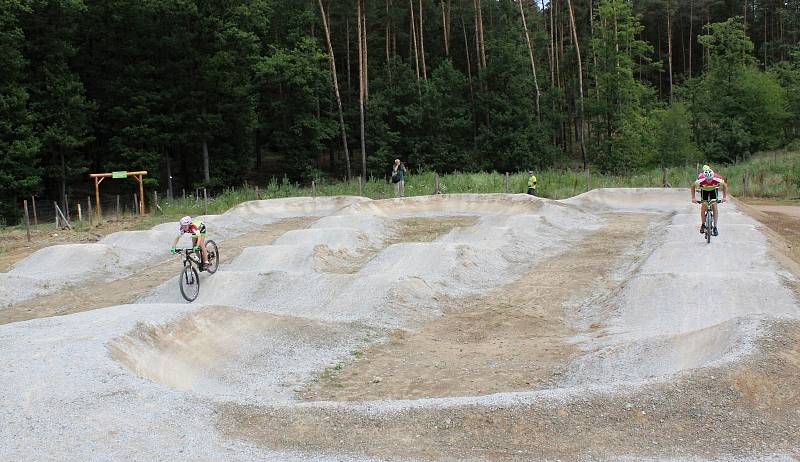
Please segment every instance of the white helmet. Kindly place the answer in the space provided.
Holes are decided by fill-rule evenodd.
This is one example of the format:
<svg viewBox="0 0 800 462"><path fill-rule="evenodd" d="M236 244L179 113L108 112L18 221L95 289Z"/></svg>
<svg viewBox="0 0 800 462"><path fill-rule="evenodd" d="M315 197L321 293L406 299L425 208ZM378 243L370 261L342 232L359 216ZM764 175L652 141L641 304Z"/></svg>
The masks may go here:
<svg viewBox="0 0 800 462"><path fill-rule="evenodd" d="M714 174L713 170L709 169L703 172L704 177L708 180L712 180L714 178Z"/></svg>
<svg viewBox="0 0 800 462"><path fill-rule="evenodd" d="M183 226L187 226L191 224L192 222L192 218L189 216L184 216L184 217L180 219L180 225Z"/></svg>

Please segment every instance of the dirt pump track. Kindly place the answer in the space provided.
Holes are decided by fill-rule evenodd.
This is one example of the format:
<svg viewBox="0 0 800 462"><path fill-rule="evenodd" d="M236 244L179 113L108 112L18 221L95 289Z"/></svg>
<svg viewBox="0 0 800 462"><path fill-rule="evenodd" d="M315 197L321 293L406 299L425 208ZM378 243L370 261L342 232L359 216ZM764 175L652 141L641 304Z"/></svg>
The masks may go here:
<svg viewBox="0 0 800 462"><path fill-rule="evenodd" d="M698 215L685 190L632 190L597 190L560 202L520 195L451 195L375 201L362 198L304 198L246 203L222 215L204 218L214 227L224 259L218 273L204 279L200 297L193 305L180 302L173 265L159 256L171 226L109 236L97 243L39 250L0 275L1 365L8 372L0 378L0 459L224 458L230 460L793 460L800 458L798 274L792 218L734 203L722 206L719 237L708 246L697 233ZM72 251L85 258L52 286L43 287L41 261L69 261ZM110 255L123 268L138 268L119 278L104 262ZM696 301L702 292L716 302L708 306Z"/></svg>

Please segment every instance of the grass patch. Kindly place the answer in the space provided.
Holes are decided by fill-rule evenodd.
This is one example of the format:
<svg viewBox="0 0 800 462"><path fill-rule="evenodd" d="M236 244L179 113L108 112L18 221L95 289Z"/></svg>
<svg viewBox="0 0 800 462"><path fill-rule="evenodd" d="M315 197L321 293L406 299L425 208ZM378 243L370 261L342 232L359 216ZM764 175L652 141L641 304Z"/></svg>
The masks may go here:
<svg viewBox="0 0 800 462"><path fill-rule="evenodd" d="M746 162L715 167L728 181L731 194L740 198L745 197L743 179L746 173L749 177L748 199L758 198L791 202L798 198L798 185L792 181L800 163L800 152L775 152L756 155ZM588 180L583 172L551 169L535 172L538 179L538 195L553 199L564 199L581 193L588 189L658 187L662 186L663 173L661 169L653 169L625 175L608 175L591 171ZM312 192L311 186L300 186L285 179L281 180L274 179L258 190L254 187L231 188L209 199L207 214L220 214L243 202L260 199L320 196L353 196L359 193L358 181L343 182L320 179ZM145 230L162 223L178 221L184 215L198 216L207 213L203 199L185 198L160 201L160 209L145 216L125 215L118 221L113 214L108 216L111 220L90 227L88 220L71 222L75 231L102 234L124 229ZM497 172L487 173L454 173L440 176L441 193L505 193L505 175ZM435 176L434 172L421 172L406 177L405 196L429 195L434 193ZM394 198L394 186L382 179L372 178L362 185L362 195L374 199ZM688 187L697 175L696 165L667 169L667 179L672 187ZM509 193L524 193L527 188L527 173L509 174ZM25 224L14 226L0 227L0 233L4 238L22 233L24 240ZM32 227L33 232L53 233L53 222Z"/></svg>

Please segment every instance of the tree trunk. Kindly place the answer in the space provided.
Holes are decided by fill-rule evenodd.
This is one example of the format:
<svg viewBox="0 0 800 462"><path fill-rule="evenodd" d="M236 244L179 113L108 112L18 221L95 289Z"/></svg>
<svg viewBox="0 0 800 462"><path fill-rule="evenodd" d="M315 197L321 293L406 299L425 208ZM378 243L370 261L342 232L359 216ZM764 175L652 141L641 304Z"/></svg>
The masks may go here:
<svg viewBox="0 0 800 462"><path fill-rule="evenodd" d="M472 119L473 133L473 145L475 150L477 150L477 120L475 112L475 102L473 82L471 67L468 35L467 34L466 27L463 15L463 4L460 12L462 27L465 49L468 79L470 94L470 102Z"/></svg>
<svg viewBox="0 0 800 462"><path fill-rule="evenodd" d="M391 72L390 62L391 64L390 55L390 35L391 37L390 28L390 9L389 0L385 0L385 49L386 61L387 69Z"/></svg>
<svg viewBox="0 0 800 462"><path fill-rule="evenodd" d="M363 75L364 97L365 101L368 101L369 94L368 79L368 49L366 19L365 0L361 0L362 28L362 37L363 45L362 43L363 61Z"/></svg>
<svg viewBox="0 0 800 462"><path fill-rule="evenodd" d="M747 0L743 0L743 28L746 34L747 26Z"/></svg>
<svg viewBox="0 0 800 462"><path fill-rule="evenodd" d="M477 8L478 24L480 40L480 48L482 68L486 68L487 62L486 58L485 45L484 33L483 29L482 16L481 0L476 0Z"/></svg>
<svg viewBox="0 0 800 462"><path fill-rule="evenodd" d="M580 104L578 118L578 140L583 163L584 171L587 169L588 165L583 137L584 137L583 116L584 112L583 89L582 62L576 26L574 12L572 4L572 0L567 0L569 16L574 44L576 50L578 69L579 91Z"/></svg>
<svg viewBox="0 0 800 462"><path fill-rule="evenodd" d="M529 53L530 60L532 68L532 73L536 92L535 107L537 115L537 119L541 120L540 107L540 91L538 83L533 49L527 27L527 23L522 5L522 1L518 2L521 18Z"/></svg>
<svg viewBox="0 0 800 462"><path fill-rule="evenodd" d="M423 76L424 79L427 83L427 74L425 56L424 48L423 15L422 0L419 0L419 28L420 50L421 60L422 64Z"/></svg>
<svg viewBox="0 0 800 462"><path fill-rule="evenodd" d="M451 21L450 17L451 13L451 5L450 0L441 0L440 6L441 4L443 23L443 31L445 51L445 55L449 58L449 46L451 31Z"/></svg>
<svg viewBox="0 0 800 462"><path fill-rule="evenodd" d="M673 96L673 76L672 57L673 59L672 50L672 39L671 8L671 2L667 1L667 20L668 52L668 61L669 83L669 94L670 102L672 102Z"/></svg>
<svg viewBox="0 0 800 462"><path fill-rule="evenodd" d="M61 180L60 185L61 193L60 195L63 209L68 213L69 208L67 203L66 192L66 177L65 158L63 148L59 148L59 152L61 164Z"/></svg>
<svg viewBox="0 0 800 462"><path fill-rule="evenodd" d="M764 40L763 44L764 52L764 68L766 69L768 64L767 51L767 44L768 18L767 7L765 3L763 7L764 13L763 11L764 21Z"/></svg>
<svg viewBox="0 0 800 462"><path fill-rule="evenodd" d="M692 77L692 54L694 37L693 34L693 0L690 0L690 12L689 23L690 21L689 30L689 54L688 52L689 60L689 77Z"/></svg>
<svg viewBox="0 0 800 462"><path fill-rule="evenodd" d="M351 76L350 45L350 38L349 21L349 17L346 21L346 33L347 37L346 42L346 54L347 76L348 102L350 102L350 94L352 94Z"/></svg>
<svg viewBox="0 0 800 462"><path fill-rule="evenodd" d="M410 11L410 15L411 21L410 20L412 42L415 60L416 78L419 83L420 78L419 59L419 55L417 42L416 25L416 21L414 13L414 9L413 0L409 0Z"/></svg>
<svg viewBox="0 0 800 462"><path fill-rule="evenodd" d="M360 124L361 140L362 170L361 174L363 181L366 181L366 160L365 137L365 127L364 104L366 90L364 81L365 75L364 68L365 64L364 59L364 54L362 48L364 44L362 34L366 33L362 29L363 24L362 19L362 14L363 0L357 0L358 31L359 49L359 100Z"/></svg>
<svg viewBox="0 0 800 462"><path fill-rule="evenodd" d="M321 12L328 51L335 96L337 104L340 128L344 152L345 152L346 172L346 177L348 181L351 179L351 172L350 157L346 133L346 127L343 118L343 112L341 99L339 90L334 53L332 47L330 35L330 31L322 0L318 0Z"/></svg>
<svg viewBox="0 0 800 462"><path fill-rule="evenodd" d="M207 145L207 141L204 139L202 143L203 158L204 174L204 178L206 183L210 183L209 153Z"/></svg>
<svg viewBox="0 0 800 462"><path fill-rule="evenodd" d="M170 200L173 198L173 180L171 172L171 160L168 154L166 157L166 165L168 184L168 191L167 195Z"/></svg>

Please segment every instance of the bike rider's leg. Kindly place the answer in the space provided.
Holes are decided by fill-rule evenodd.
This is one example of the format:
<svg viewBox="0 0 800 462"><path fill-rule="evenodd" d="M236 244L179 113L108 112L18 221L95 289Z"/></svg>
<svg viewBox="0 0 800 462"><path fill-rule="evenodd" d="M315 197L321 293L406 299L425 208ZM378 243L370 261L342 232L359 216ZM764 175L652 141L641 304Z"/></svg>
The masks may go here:
<svg viewBox="0 0 800 462"><path fill-rule="evenodd" d="M702 202L700 212L701 222L700 232L702 235L705 231L705 215L707 207L705 202Z"/></svg>
<svg viewBox="0 0 800 462"><path fill-rule="evenodd" d="M208 255L205 244L205 237L201 235L201 236L198 237L197 241L201 249L201 253L202 259L204 266L208 266L209 264Z"/></svg>
<svg viewBox="0 0 800 462"><path fill-rule="evenodd" d="M717 226L718 218L718 206L716 202L715 202L712 207L713 213L713 227L712 234L715 236L719 235L718 234Z"/></svg>

